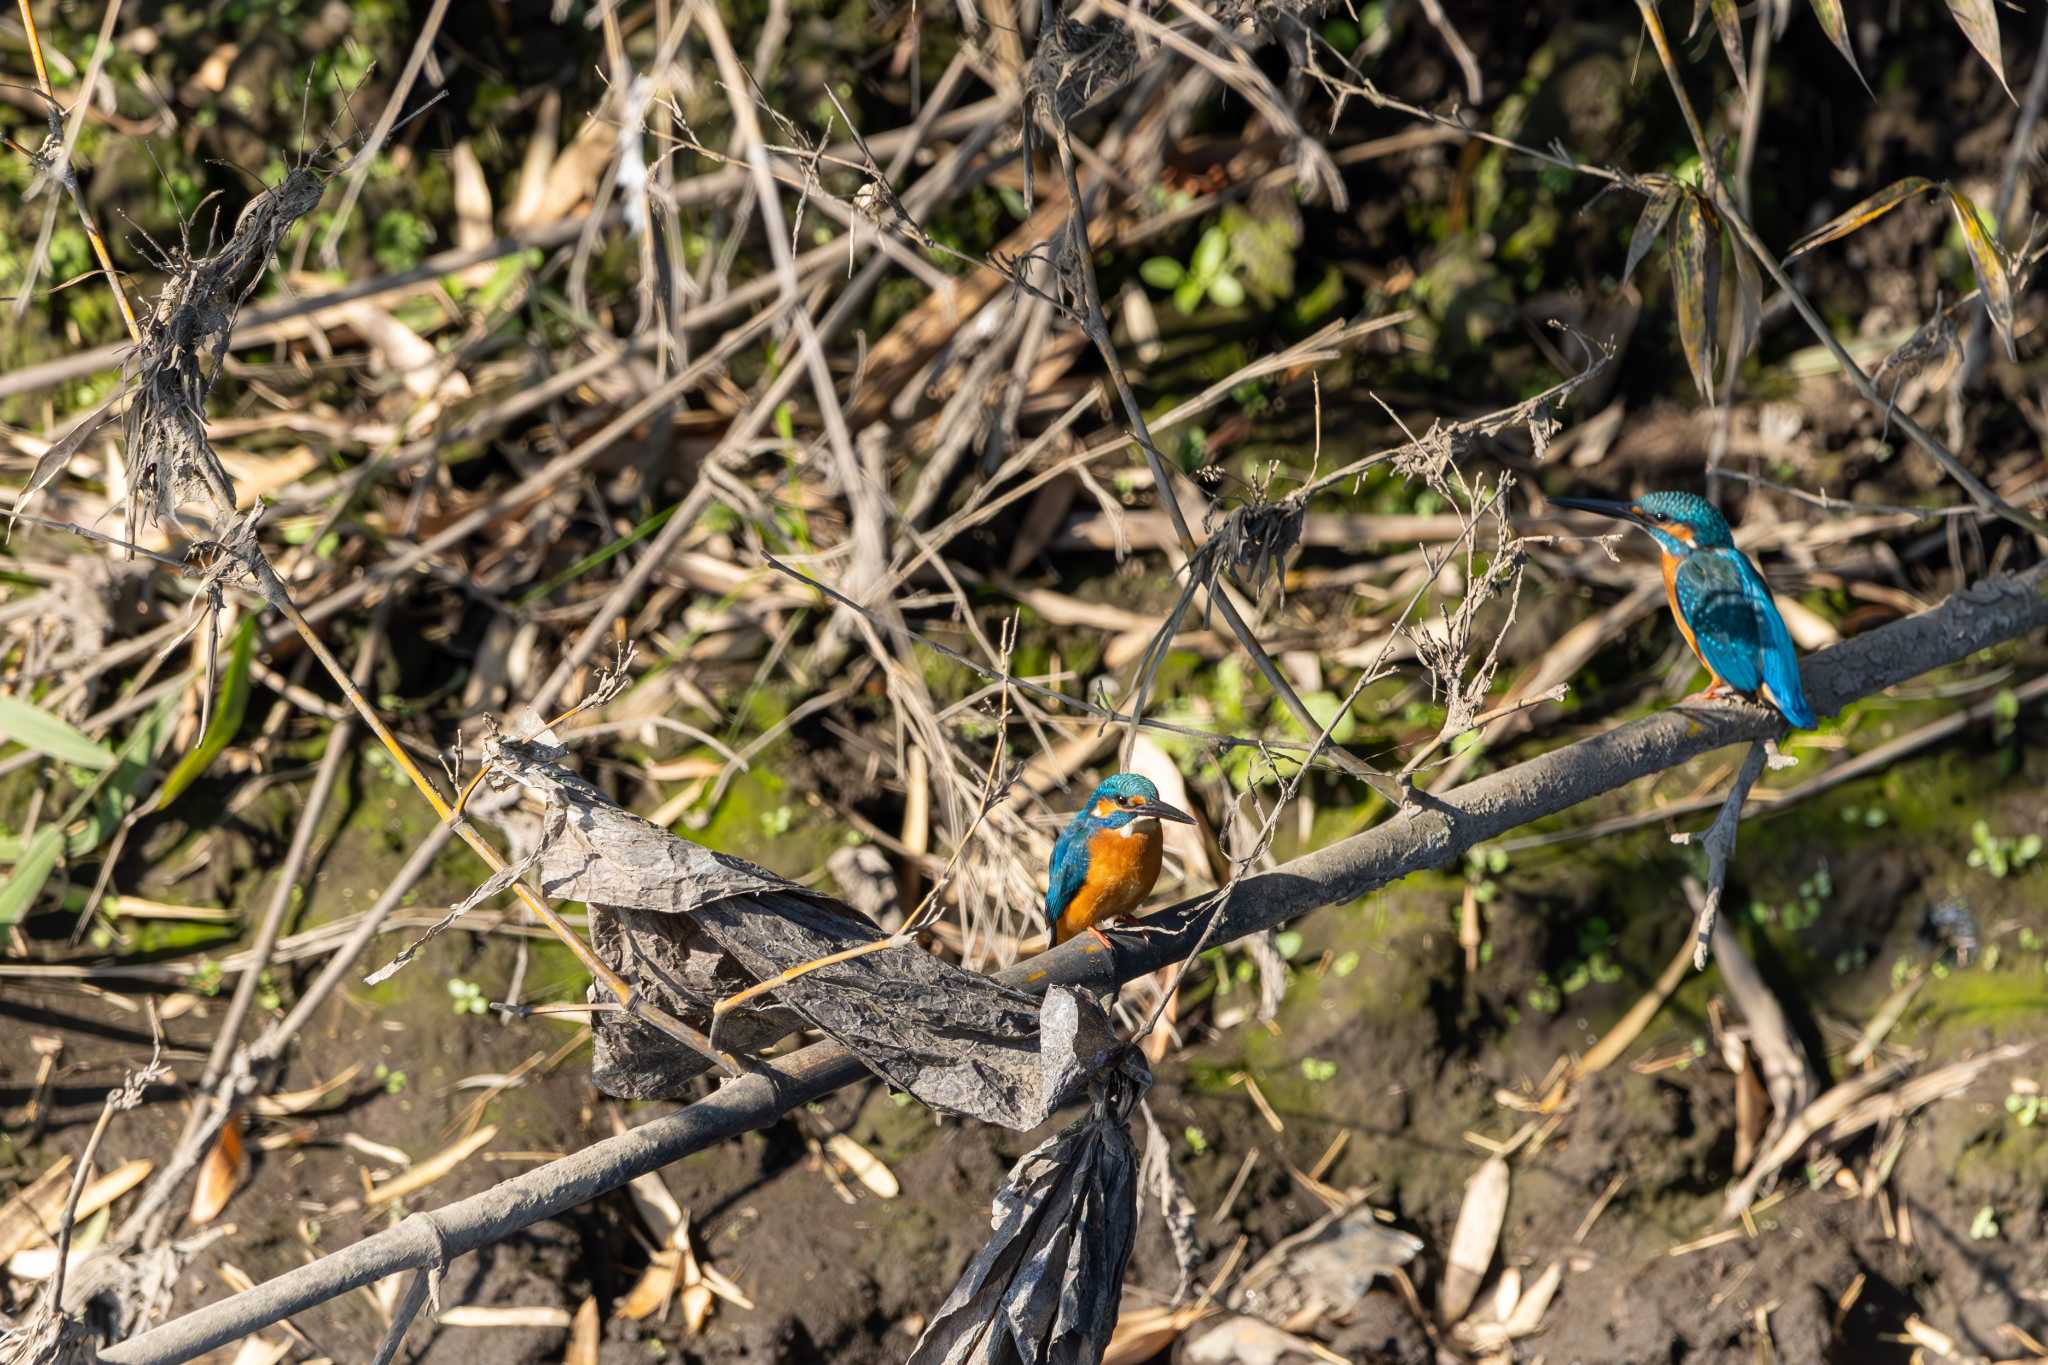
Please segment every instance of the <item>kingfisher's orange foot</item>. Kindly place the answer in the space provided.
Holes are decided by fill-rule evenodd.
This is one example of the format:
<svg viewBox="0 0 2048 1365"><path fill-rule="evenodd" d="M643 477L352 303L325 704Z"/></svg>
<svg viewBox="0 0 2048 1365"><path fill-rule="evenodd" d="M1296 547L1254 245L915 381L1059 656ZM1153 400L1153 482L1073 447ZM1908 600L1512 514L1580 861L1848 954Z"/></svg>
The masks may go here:
<svg viewBox="0 0 2048 1365"><path fill-rule="evenodd" d="M1114 946L1101 929L1092 925L1087 930L1102 946L1106 952L1114 952Z"/></svg>
<svg viewBox="0 0 2048 1365"><path fill-rule="evenodd" d="M1738 695L1728 684L1717 681L1706 688L1684 698L1683 702L1715 702L1728 700Z"/></svg>

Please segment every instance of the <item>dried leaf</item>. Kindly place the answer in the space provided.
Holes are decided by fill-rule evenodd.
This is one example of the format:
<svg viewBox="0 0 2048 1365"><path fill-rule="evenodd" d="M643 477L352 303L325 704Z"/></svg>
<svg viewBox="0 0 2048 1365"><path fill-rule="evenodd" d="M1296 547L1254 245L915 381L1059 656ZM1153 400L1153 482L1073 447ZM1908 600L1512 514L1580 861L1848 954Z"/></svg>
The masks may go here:
<svg viewBox="0 0 2048 1365"><path fill-rule="evenodd" d="M602 1333L597 1300L592 1296L585 1299L577 1310L571 1322L570 1337L563 1359L563 1365L599 1365Z"/></svg>
<svg viewBox="0 0 2048 1365"><path fill-rule="evenodd" d="M13 525L15 514L25 509L34 496L61 472L75 453L103 426L112 419L114 407L126 392L125 387L117 387L115 392L90 413L76 422L71 431L50 446L37 461L26 484L13 500L9 515L9 527Z"/></svg>
<svg viewBox="0 0 2048 1365"><path fill-rule="evenodd" d="M683 1316L687 1333L692 1336L701 1334L714 1305L714 1293L707 1285L701 1283L686 1287L682 1295Z"/></svg>
<svg viewBox="0 0 2048 1365"><path fill-rule="evenodd" d="M1362 1199L1325 1215L1305 1229L1280 1241L1249 1269L1226 1300L1231 1308L1275 1323L1348 1313L1370 1291L1379 1278L1407 1265L1423 1249L1421 1238L1381 1223Z"/></svg>
<svg viewBox="0 0 2048 1365"><path fill-rule="evenodd" d="M1787 263L1810 250L1849 235L1916 195L1941 188L1934 182L1918 175L1906 177L1875 193L1795 242L1783 258Z"/></svg>
<svg viewBox="0 0 2048 1365"><path fill-rule="evenodd" d="M1724 382L1732 384L1741 364L1755 345L1760 335L1763 298L1761 276L1755 261L1743 243L1735 240L1730 248L1736 268L1735 313L1727 348Z"/></svg>
<svg viewBox="0 0 2048 1365"><path fill-rule="evenodd" d="M1114 1331L1101 1359L1100 1365L1144 1365L1172 1345L1191 1326L1215 1310L1209 1306L1192 1305L1179 1308L1149 1307L1125 1311L1119 1317Z"/></svg>
<svg viewBox="0 0 2048 1365"><path fill-rule="evenodd" d="M450 1174L472 1155L496 1137L496 1125L486 1125L465 1138L370 1191L363 1202L371 1208L408 1196Z"/></svg>
<svg viewBox="0 0 2048 1365"><path fill-rule="evenodd" d="M568 1310L559 1307L537 1306L510 1306L500 1307L465 1305L450 1308L440 1313L436 1320L442 1326L478 1328L514 1328L567 1330L573 1320Z"/></svg>
<svg viewBox="0 0 2048 1365"><path fill-rule="evenodd" d="M2004 344L2009 359L2017 360L2013 330L2014 308L2011 280L2005 255L1970 199L1959 190L1950 186L1948 193L1951 207L1961 228L1972 267L1981 291L1988 317Z"/></svg>
<svg viewBox="0 0 2048 1365"><path fill-rule="evenodd" d="M225 1208L240 1182L245 1167L246 1157L242 1136L245 1119L238 1109L230 1115L204 1160L195 1184L189 1215L193 1224L203 1226L217 1217Z"/></svg>
<svg viewBox="0 0 2048 1365"><path fill-rule="evenodd" d="M0 1211L0 1259L10 1258L19 1250L45 1238L45 1228L52 1226L60 1215L67 1194L72 1156L66 1154L58 1157L49 1168L13 1197Z"/></svg>
<svg viewBox="0 0 2048 1365"><path fill-rule="evenodd" d="M1281 1365L1290 1358L1302 1357L1335 1362L1344 1359L1316 1342L1256 1318L1243 1316L1227 1319L1191 1341L1183 1354L1189 1365Z"/></svg>
<svg viewBox="0 0 2048 1365"><path fill-rule="evenodd" d="M1505 1216L1510 1183L1508 1163L1497 1154L1484 1161L1468 1186L1446 1258L1445 1272L1439 1298L1439 1317L1446 1324L1456 1323L1468 1311L1491 1263Z"/></svg>
<svg viewBox="0 0 2048 1365"><path fill-rule="evenodd" d="M1846 21L1840 0L1810 0L1813 9L1826 35L1849 64L1868 94L1874 99L1874 95L1863 76L1850 43Z"/></svg>
<svg viewBox="0 0 2048 1365"><path fill-rule="evenodd" d="M673 1248L665 1248L654 1253L649 1265L628 1295L621 1301L616 1310L619 1316L639 1321L663 1313L675 1291L681 1268L681 1252Z"/></svg>
<svg viewBox="0 0 2048 1365"><path fill-rule="evenodd" d="M1992 69L2010 98L2014 98L2003 67L2000 33L1993 0L1948 0L1948 6L1955 21L1973 47Z"/></svg>
<svg viewBox="0 0 2048 1365"><path fill-rule="evenodd" d="M1739 90L1746 99L1748 95L1747 75L1742 32L1735 0L1711 0L1711 9L1723 48L1735 76ZM1695 14L1695 28L1699 20Z"/></svg>
<svg viewBox="0 0 2048 1365"><path fill-rule="evenodd" d="M1672 214L1682 190L1677 183L1667 181L1649 197L1639 217L1631 237L1628 255L1620 284L1625 287L1636 268L1646 256Z"/></svg>
<svg viewBox="0 0 2048 1365"><path fill-rule="evenodd" d="M1720 234L1712 210L1698 193L1689 191L1682 195L1670 233L1668 256L1679 334L1690 370L1704 402L1713 402L1712 359L1714 329L1718 303L1720 263Z"/></svg>
<svg viewBox="0 0 2048 1365"><path fill-rule="evenodd" d="M901 1194L900 1183L887 1165L848 1135L837 1132L826 1139L824 1146L831 1155L848 1168L863 1185L880 1198L893 1199Z"/></svg>
<svg viewBox="0 0 2048 1365"><path fill-rule="evenodd" d="M907 1365L966 1365L970 1362L1041 1362L1098 1360L1114 1330L1135 1228L1138 1161L1128 1130L1129 1117L1151 1078L1136 1053L1126 1048L1118 1065L1094 1087L1090 1113L1017 1161L993 1202L991 1239L968 1266L914 1348Z"/></svg>
<svg viewBox="0 0 2048 1365"><path fill-rule="evenodd" d="M255 1097L250 1104L251 1111L263 1117L285 1117L299 1114L315 1107L353 1080L362 1071L362 1063L352 1063L326 1082L302 1090Z"/></svg>

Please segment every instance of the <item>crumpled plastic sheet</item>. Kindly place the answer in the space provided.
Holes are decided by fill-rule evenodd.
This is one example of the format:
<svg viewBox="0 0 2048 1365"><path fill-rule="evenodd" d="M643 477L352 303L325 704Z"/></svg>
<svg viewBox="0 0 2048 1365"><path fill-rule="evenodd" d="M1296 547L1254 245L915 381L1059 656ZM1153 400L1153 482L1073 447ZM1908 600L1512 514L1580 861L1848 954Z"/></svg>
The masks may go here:
<svg viewBox="0 0 2048 1365"><path fill-rule="evenodd" d="M867 920L838 900L737 858L708 850L621 809L557 762L562 751L546 743L500 738L491 743L492 770L542 795L557 812L538 865L541 887L548 896L590 904L593 950L657 1006L708 1030L715 1002L788 970L886 937ZM771 996L717 1019L713 1040L726 1049L758 1049L804 1022L844 1045L881 1078L932 1108L1024 1131L1037 1127L1121 1046L1100 1006L1083 993L1057 987L1041 1001L904 943L817 968L776 987ZM706 1066L702 1059L629 1016L616 1012L598 1015L595 1078L607 1093L636 1099L672 1094Z"/></svg>
<svg viewBox="0 0 2048 1365"><path fill-rule="evenodd" d="M1092 1087L1090 1113L1020 1159L993 1200L991 1238L968 1266L909 1356L907 1365L1095 1365L1115 1328L1137 1217L1138 1158L1128 1130L1131 1114L1151 1079L1140 1054L1128 1048Z"/></svg>

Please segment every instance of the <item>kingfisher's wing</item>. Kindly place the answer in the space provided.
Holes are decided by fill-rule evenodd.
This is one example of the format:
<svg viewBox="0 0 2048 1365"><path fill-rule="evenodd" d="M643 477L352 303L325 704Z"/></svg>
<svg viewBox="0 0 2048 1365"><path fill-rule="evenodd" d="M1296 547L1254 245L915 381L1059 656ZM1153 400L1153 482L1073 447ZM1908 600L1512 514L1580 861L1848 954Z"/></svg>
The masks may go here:
<svg viewBox="0 0 2048 1365"><path fill-rule="evenodd" d="M1744 693L1755 693L1762 680L1761 660L1764 632L1759 607L1776 617L1775 609L1759 580L1754 586L1741 561L1710 550L1687 555L1675 572L1672 584L1677 604L1709 669L1728 685Z"/></svg>
<svg viewBox="0 0 2048 1365"><path fill-rule="evenodd" d="M1813 728L1815 718L1805 698L1799 670L1797 648L1761 574L1747 558L1737 553L1736 559L1755 602L1760 628L1760 666L1763 686L1768 698L1794 727Z"/></svg>
<svg viewBox="0 0 2048 1365"><path fill-rule="evenodd" d="M1064 828L1055 844L1049 867L1049 882L1045 904L1048 923L1056 926L1059 919L1085 884L1089 860L1088 839L1089 831L1084 821L1077 817Z"/></svg>

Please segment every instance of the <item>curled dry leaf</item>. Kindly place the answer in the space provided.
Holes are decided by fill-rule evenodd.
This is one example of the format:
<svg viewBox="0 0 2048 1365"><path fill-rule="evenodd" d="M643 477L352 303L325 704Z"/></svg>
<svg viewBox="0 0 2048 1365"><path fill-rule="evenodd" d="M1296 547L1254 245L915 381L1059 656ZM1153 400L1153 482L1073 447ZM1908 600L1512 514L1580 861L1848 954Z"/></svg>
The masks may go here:
<svg viewBox="0 0 2048 1365"><path fill-rule="evenodd" d="M1362 1199L1328 1213L1305 1229L1280 1241L1248 1270L1228 1298L1229 1307L1277 1323L1346 1314L1370 1291L1379 1278L1406 1266L1420 1252L1423 1242L1412 1234L1381 1223Z"/></svg>
<svg viewBox="0 0 2048 1365"><path fill-rule="evenodd" d="M1127 1310L1120 1315L1110 1341L1103 1354L1100 1365L1144 1365L1172 1345L1189 1327L1217 1310L1207 1305L1189 1305L1178 1308L1154 1307Z"/></svg>
<svg viewBox="0 0 2048 1365"><path fill-rule="evenodd" d="M641 1320L658 1316L664 1312L674 1293L681 1269L682 1253L671 1246L655 1252L648 1267L625 1298L621 1300L616 1310L618 1315L633 1320Z"/></svg>
<svg viewBox="0 0 2048 1365"><path fill-rule="evenodd" d="M225 1208L240 1182L246 1163L246 1154L242 1136L246 1118L238 1109L229 1116L203 1163L195 1184L189 1217L195 1225L203 1226L217 1217Z"/></svg>
<svg viewBox="0 0 2048 1365"><path fill-rule="evenodd" d="M302 1090L255 1097L250 1102L250 1110L259 1116L276 1118L297 1115L313 1108L344 1087L362 1071L362 1064L358 1062L350 1065L325 1082Z"/></svg>
<svg viewBox="0 0 2048 1365"><path fill-rule="evenodd" d="M1510 1184L1509 1167L1498 1154L1484 1161L1468 1186L1446 1258L1445 1273L1439 1300L1439 1317L1445 1324L1456 1323L1468 1311L1491 1263L1505 1216Z"/></svg>
<svg viewBox="0 0 2048 1365"><path fill-rule="evenodd" d="M1699 193L1687 189L1680 197L1669 237L1668 256L1678 327L1687 362L1703 400L1713 402L1713 338L1718 302L1720 266L1720 231L1714 212Z"/></svg>
<svg viewBox="0 0 2048 1365"><path fill-rule="evenodd" d="M1951 208L1960 226L1973 271L1981 291L1988 317L2003 343L2009 359L2017 360L2013 330L2014 305L2009 268L2003 252L1971 200L1958 189L1949 187L1947 192Z"/></svg>
<svg viewBox="0 0 2048 1365"><path fill-rule="evenodd" d="M1921 176L1906 176L1876 192L1796 241L1784 257L1786 263L1820 246L1843 238L1868 224L1914 196L1939 189L1936 183Z"/></svg>

